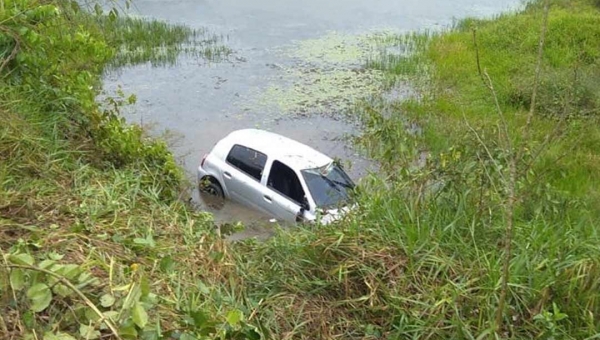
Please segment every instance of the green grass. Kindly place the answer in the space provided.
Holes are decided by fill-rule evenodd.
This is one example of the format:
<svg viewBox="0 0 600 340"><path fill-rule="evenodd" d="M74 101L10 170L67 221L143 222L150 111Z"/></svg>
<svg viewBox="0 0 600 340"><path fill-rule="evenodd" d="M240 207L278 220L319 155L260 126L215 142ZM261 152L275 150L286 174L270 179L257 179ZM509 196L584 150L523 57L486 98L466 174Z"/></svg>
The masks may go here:
<svg viewBox="0 0 600 340"><path fill-rule="evenodd" d="M99 76L128 36L109 41L96 24L72 25L64 16L51 16L40 22L1 20L0 28L16 32L25 25L39 36L24 33L18 37L29 43L2 72L0 91L0 250L0 337L10 339L61 336L115 337L107 323L100 320L92 305L113 324L122 338L237 339L473 339L506 338L575 339L596 338L600 332L600 250L598 190L597 60L598 8L594 1L553 1L538 100L529 141L522 138L531 92L541 18L540 2L531 3L523 12L503 15L491 20L465 20L447 33L375 38L392 53L408 42L407 54L370 60L367 65L385 71L391 84L396 78L412 80L419 97L405 102L369 102L359 107L366 131L358 141L381 165L382 172L362 180L357 197L360 206L350 216L332 226L307 226L281 231L264 243L248 240L233 245L225 241L209 215L193 211L177 198L182 176L163 142L147 140L138 128L126 126L118 117L118 104L103 112L94 100ZM535 151L569 108L562 131L530 169L518 176L507 302L502 325L496 330L495 319L499 301L506 235L507 169L511 154L502 136L494 103L477 70L471 27L477 27L480 62L492 80L514 144ZM182 43L176 29L146 47ZM0 49L5 57L15 45L15 41L3 34ZM430 155L424 167L415 166L415 157L424 150ZM419 124L423 133L408 134L406 125ZM533 157L527 153L517 167L522 170ZM64 279L73 284L91 304L67 286Z"/></svg>
<svg viewBox="0 0 600 340"><path fill-rule="evenodd" d="M420 73L419 80L427 79L429 86L421 92L427 97L424 103L405 103L407 120L412 118L425 122L423 143L436 154L448 149L469 134L465 119L476 128L493 129L499 121L489 90L483 85L478 72L472 30L476 28L481 67L491 78L514 139L518 140L531 100L537 48L541 23L541 13L537 5L532 4L520 15L507 14L490 21L469 19L462 22L453 31L416 38L400 38L418 41L419 52L408 57L390 61L385 56L377 67L402 76L410 75L410 70L417 65L425 71ZM571 123L562 143L556 143L546 155L552 159L569 152L568 161L574 169L565 168L563 172L551 171L549 181L560 186L573 186L570 191L578 197L598 198L595 187L599 179L594 171L585 171L599 166L595 160L598 130L596 126L600 96L600 88L597 81L600 64L598 50L600 30L598 9L589 2L579 1L562 6L554 2L549 20L548 38L546 43L536 109L535 141L540 141L556 126L555 121L565 117ZM582 174L576 177L558 178L570 171ZM571 151L575 142L579 146Z"/></svg>
<svg viewBox="0 0 600 340"><path fill-rule="evenodd" d="M105 37L109 45L117 47L111 66L116 68L128 65L133 65L149 61L154 66L162 66L176 63L178 56L183 53L197 58L201 58L211 62L219 62L228 56L232 51L222 43L223 37L212 34L205 29L192 29L186 26L173 25L157 20L127 17L112 18L107 16L101 16L95 18L101 32Z"/></svg>
<svg viewBox="0 0 600 340"><path fill-rule="evenodd" d="M141 128L125 125L118 111L128 100L113 97L108 105L101 107L95 100L101 74L107 67L142 62L162 63L165 59L154 50L167 49L173 58L185 42L200 52L201 45L193 45L198 33L185 28L151 21L97 17L78 11L65 2L5 0L0 11L0 56L8 59L0 73L0 254L0 339L117 337L150 339L173 334L183 339L194 334L253 334L244 321L235 319L239 312L234 302L205 300L208 287L222 285L228 272L223 242L214 228L211 215L193 211L178 198L184 187L182 172L162 141L147 139ZM150 51L133 56L129 51ZM217 47L216 40L207 43Z"/></svg>
<svg viewBox="0 0 600 340"><path fill-rule="evenodd" d="M417 85L418 97L399 103L368 103L359 108L365 121L367 132L359 142L375 157L380 160L389 178L408 183L410 189L385 199L422 203L428 207L417 210L409 203L405 208L379 203L384 208L372 210L393 217L387 222L402 221L402 214L413 218L397 225L406 233L403 238L418 238L421 233L412 223L432 231L421 241L423 247L442 246L444 256L465 261L472 268L486 273L483 278L462 268L459 273L465 280L477 280L474 297L484 298L485 304L473 309L486 312L478 315L477 335L491 325L499 294L500 260L503 255L507 179L511 155L523 150L516 166L523 171L532 162L529 172L518 174L515 225L510 272L509 311L504 328L505 336L520 338L557 336L565 338L581 338L597 336L600 327L594 317L599 311L597 287L599 202L598 121L600 90L598 84L600 13L596 3L588 1L552 2L535 109L529 140L523 138L531 100L542 19L542 1L533 1L523 12L502 15L491 20L466 19L451 30L437 34L398 37L395 41L410 41L414 53L408 56L386 55L368 65L386 71L391 79L410 79ZM507 145L502 119L495 106L492 93L485 85L485 74L490 75L514 150ZM419 171L410 166L424 149L429 153L428 164ZM407 122L415 123L423 129L422 135L412 136L405 128ZM445 183L440 191L431 192L421 189L433 183ZM536 159L535 155L547 136L555 137ZM472 323L475 317L464 315L458 321ZM469 303L452 299L455 308ZM460 330L459 324L455 324L448 336ZM477 52L483 74L478 73ZM434 231L445 224L443 233ZM472 35L475 28L477 49ZM568 317L558 317L563 311ZM554 303L560 312L553 311Z"/></svg>

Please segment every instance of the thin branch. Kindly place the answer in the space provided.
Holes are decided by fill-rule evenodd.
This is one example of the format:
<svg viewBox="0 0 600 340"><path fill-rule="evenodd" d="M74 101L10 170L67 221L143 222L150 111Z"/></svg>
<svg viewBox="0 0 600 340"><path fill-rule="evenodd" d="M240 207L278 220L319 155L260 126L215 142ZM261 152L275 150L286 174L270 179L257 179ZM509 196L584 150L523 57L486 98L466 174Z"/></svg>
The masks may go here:
<svg viewBox="0 0 600 340"><path fill-rule="evenodd" d="M567 119L563 116L555 126L552 132L548 133L545 138L541 145L537 148L533 155L527 164L522 170L522 174L526 174L533 166L536 161L546 149L547 149L551 142L557 139L560 131L564 124Z"/></svg>
<svg viewBox="0 0 600 340"><path fill-rule="evenodd" d="M479 143L484 149L485 150L488 157L493 163L498 174L504 183L505 179L505 178L501 170L501 168L497 161L492 155L489 149L478 133L470 124L464 115L463 114L463 118L468 128L476 137ZM488 177L490 176L489 174Z"/></svg>
<svg viewBox="0 0 600 340"><path fill-rule="evenodd" d="M510 265L512 254L512 241L513 235L514 213L516 198L516 185L518 173L517 162L521 160L526 147L526 143L530 140L530 132L536 105L536 99L546 35L548 23L549 5L549 0L545 0L543 24L539 44L531 104L527 119L522 146L516 151L510 148L509 179L507 189L508 194L505 211L506 228L505 233L504 256L504 261L502 271L501 284L501 288L496 319L494 324L496 333L500 330L503 323L504 312L508 290L508 283L510 279ZM511 140L507 134L508 139Z"/></svg>
<svg viewBox="0 0 600 340"><path fill-rule="evenodd" d="M579 65L577 63L573 71L573 76L572 85L568 94L562 114L559 121L551 132L546 135L544 140L538 148L533 154L527 165L523 170L524 174L528 172L533 166L536 160L541 156L542 152L546 150L552 141L558 138L560 131L567 119L571 112L571 103L574 99L575 93L574 87L577 85L578 77L578 69Z"/></svg>
<svg viewBox="0 0 600 340"><path fill-rule="evenodd" d="M105 317L95 304L76 287L68 280L64 277L51 271L44 269L32 266L7 264L6 266L9 268L15 268L35 271L44 273L54 277L73 291L100 317L100 321L105 323L112 332L116 339L122 340L116 327L110 319Z"/></svg>
<svg viewBox="0 0 600 340"><path fill-rule="evenodd" d="M498 307L495 324L496 332L501 328L508 289L508 283L510 279L510 265L512 254L512 241L514 217L514 207L516 199L515 191L517 176L516 159L514 154L510 161L509 168L508 197L505 212L506 225L504 245L504 260L501 281L501 288Z"/></svg>
<svg viewBox="0 0 600 340"><path fill-rule="evenodd" d="M515 192L517 177L517 159L509 131L509 127L499 102L497 94L490 76L485 70L482 77L484 84L489 90L494 100L495 108L500 119L499 135L505 139L505 150L508 154L509 176L508 180L505 179L501 170L478 134L475 134L486 150L491 160L496 164L497 170L506 186L507 194L508 195L505 208L505 224L506 222L504 245L504 260L501 280L501 289L494 327L496 332L501 328L508 287L508 283L510 279L510 266L512 247L512 240L514 217L514 209L516 193ZM481 73L479 62L479 55L476 43L476 35L474 30L473 35L476 51L476 56L478 64L478 69ZM474 132L472 127L468 127Z"/></svg>
<svg viewBox="0 0 600 340"><path fill-rule="evenodd" d="M493 96L496 109L501 121L505 136L506 142L506 147L510 154L513 150L512 143L508 129L508 124L506 120L502 110L500 106L498 97L492 82L491 78L487 72L488 71L484 71L484 75L487 81L485 83L488 88Z"/></svg>
<svg viewBox="0 0 600 340"><path fill-rule="evenodd" d="M534 80L533 89L529 111L527 118L524 134L524 141L529 140L530 130L535 111L539 81L541 70L542 61L545 43L546 35L547 33L550 2L549 0L545 0L544 7L544 11L542 29L541 31L538 49L537 61Z"/></svg>
<svg viewBox="0 0 600 340"><path fill-rule="evenodd" d="M492 176L489 171L487 165L486 167L485 162L484 160L478 152L477 157L478 161L480 162L483 169L485 173L481 176L485 175L489 181L490 185L494 190L494 191L498 192L500 191L493 180ZM500 173L501 179L503 175Z"/></svg>
<svg viewBox="0 0 600 340"><path fill-rule="evenodd" d="M555 164L559 164L561 160L565 158L570 156L575 151L578 146L578 143L582 140L584 136L580 135L577 139L573 141L572 146L561 155L554 159L553 160ZM540 172L536 174L534 181L530 182L531 186L539 185L543 179L547 176L547 174L556 169L552 167L544 167Z"/></svg>
<svg viewBox="0 0 600 340"><path fill-rule="evenodd" d="M477 32L476 28L472 28L473 37L473 41L475 50L476 58L476 62L478 73L483 83L485 84L485 80L483 74L480 61L479 49L477 41Z"/></svg>

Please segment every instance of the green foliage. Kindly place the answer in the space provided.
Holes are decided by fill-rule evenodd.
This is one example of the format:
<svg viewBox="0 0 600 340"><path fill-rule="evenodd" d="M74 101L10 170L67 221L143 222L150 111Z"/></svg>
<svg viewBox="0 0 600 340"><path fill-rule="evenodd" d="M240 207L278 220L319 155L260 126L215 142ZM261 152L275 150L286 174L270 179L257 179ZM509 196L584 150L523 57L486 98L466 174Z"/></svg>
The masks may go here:
<svg viewBox="0 0 600 340"><path fill-rule="evenodd" d="M15 191L3 191L0 249L6 253L0 261L0 314L7 325L8 333L20 338L47 333L62 337L68 335L78 339L88 337L106 337L112 331L99 317L83 295L110 321L123 339L134 338L152 339L172 336L203 339L261 338L260 333L248 320L249 311L240 300L231 296L225 284L232 271L224 242L217 236L210 215L192 212L181 202L165 203L160 197L161 182L157 179L152 186L144 186L134 170L101 170L84 164L70 174L68 181L36 181ZM64 280L76 287L79 293L67 284Z"/></svg>
<svg viewBox="0 0 600 340"><path fill-rule="evenodd" d="M119 42L106 38L115 33L100 29L103 19L81 11L74 3L65 1L4 0L0 7L0 164L0 338L49 339L98 339L108 337L155 339L170 335L198 339L213 338L228 339L247 334L256 337L255 329L239 318L234 324L228 312L237 310L237 304L196 304L192 310L185 308L188 297L199 293L195 283L206 273L197 272L201 262L187 259L204 240L210 244L221 241L212 234L212 221L208 216L193 212L176 198L181 194L182 173L164 142L148 139L140 128L127 126L119 115L120 106L135 102L135 97L110 99L102 107L96 102L101 72L123 54L117 51L132 35ZM169 26L136 22L137 30L153 27L153 33L159 33L161 41L144 42L147 48L156 47L177 31ZM151 259L160 261L163 257L173 259L167 269L157 271ZM208 316L188 324L188 315L202 311ZM128 23L113 16L111 30ZM134 62L148 62L157 55L151 54ZM181 35L168 44L176 44ZM187 241L190 248L181 249Z"/></svg>
<svg viewBox="0 0 600 340"><path fill-rule="evenodd" d="M46 5L61 9L57 15L47 8L34 16L1 16L0 53L10 59L2 71L0 143L0 243L3 263L0 267L0 337L63 339L106 338L113 335L112 324L121 338L236 339L491 338L493 334L502 273L507 171L510 158L493 101L478 74L471 28L476 27L481 66L489 73L497 90L500 106L511 130L520 131L531 92L540 19L538 2L531 3L523 13L504 15L492 20L466 20L447 33L380 38L382 44L392 45L389 56L368 63L386 72L392 81L398 76L417 81L419 97L402 103L376 102L360 107L366 130L359 142L382 166L381 176L370 176L359 186L358 207L345 219L332 226L309 226L281 232L265 243L247 241L232 245L220 238L209 215L193 211L172 197L179 193L180 172L163 143L149 141L140 129L126 126L117 113L120 107L136 98L112 98L102 109L94 102L99 72L127 47L115 47L148 35L138 30L164 30L162 24L124 23L114 15L99 21L58 3L41 3L30 0L4 0L20 10ZM516 338L594 338L598 333L600 279L598 161L600 131L597 127L597 15L593 1L554 1L531 139L519 169L528 169L519 176L506 320L501 336ZM568 118L542 158L535 153L565 114ZM177 44L186 32L175 30L155 41ZM98 28L131 24L132 31L117 32ZM133 42L136 51L153 44ZM126 62L153 60L150 54ZM516 132L511 142L524 143Z"/></svg>
<svg viewBox="0 0 600 340"><path fill-rule="evenodd" d="M11 125L4 127L5 133L14 134L15 138L5 150L13 149L15 144L27 143L27 139L20 136L20 131L31 126L42 127L31 134L41 134L43 147L37 151L46 153L50 150L57 152L64 147L55 144L62 140L78 146L81 153L73 157L85 157L90 162L102 167L132 167L139 170L146 183L152 183L156 177L163 180L162 197L169 199L178 197L183 176L163 141L151 141L144 136L140 128L127 126L119 116L119 107L136 101L133 96L125 100L112 98L106 109L101 109L96 100L100 75L106 64L113 61L116 55L114 41L107 40L97 23L106 21L81 11L65 2L51 2L42 5L37 1L8 1L3 3L7 10L0 13L0 19L3 35L1 50L6 50L7 61L0 80L4 86L0 94L4 104L0 109L8 114L17 113L20 117ZM181 31L169 44L174 44L193 33L179 29L169 30L167 26L160 26L152 32L163 32L158 42L146 42L147 46L164 43L165 37ZM46 156L29 154L30 160ZM112 31L117 30L118 24L113 22ZM14 161L19 161L18 157L9 157ZM126 26L127 19L119 22ZM63 153L62 160L67 156Z"/></svg>
<svg viewBox="0 0 600 340"><path fill-rule="evenodd" d="M21 277L17 285L12 279L10 289L15 299L14 303L21 306L29 306L29 311L37 315L43 312L51 316L55 323L53 328L58 328L64 331L72 330L74 335L76 328L81 337L87 339L97 339L104 333L112 331L111 327L113 323L117 325L119 333L134 334L144 329L149 321L147 309L151 309L156 303L158 297L142 287L143 283L143 278L135 273L131 278L130 282L123 286L117 287L110 286L104 289L110 289L111 293L103 294L100 301L103 311L91 301L85 297L86 293L91 296L97 295L98 290L103 290L99 280L94 275L90 268L86 268L81 265L63 264L60 260L64 257L55 253L51 257L37 263L29 263L25 265L17 258L24 256L32 257L24 253L11 253L5 259L11 277ZM36 329L42 320L34 316L31 328ZM19 303L23 298L27 298L28 303ZM66 314L64 309L68 306L71 313ZM68 337L68 333L62 333L62 337Z"/></svg>
<svg viewBox="0 0 600 340"><path fill-rule="evenodd" d="M544 311L534 317L535 321L543 324L547 331L547 334L544 334L546 338L551 339L562 338L566 336L564 329L559 328L558 323L562 320L568 318L568 315L564 313L561 313L557 305L554 302L552 305L552 311Z"/></svg>
<svg viewBox="0 0 600 340"><path fill-rule="evenodd" d="M599 203L598 122L598 45L600 13L589 1L552 1L537 98L529 139L523 139L533 89L537 52L542 20L540 1L534 1L521 13L504 14L492 20L465 20L449 31L433 35L424 35L415 42L415 54L385 59L370 66L385 69L391 77L417 78L417 96L401 103L373 102L359 108L367 131L358 141L371 155L380 161L388 182L374 181L369 185L363 207L362 231L369 226L386 234L385 241L372 242L381 246L395 239L407 255L407 263L418 262L420 252L433 249L439 281L427 281L425 272L413 276L421 285L418 295L408 295L407 300L419 302L419 306L446 306L443 320L436 319L440 311L425 310L416 318L410 315L405 318L404 336L451 338L476 338L493 332L505 240L507 188L511 158L518 147L523 150L518 159L517 199L514 220L507 315L501 335L516 338L585 338L597 336L600 325L593 316L600 312L597 275ZM485 85L486 73L492 80L502 117L498 113L493 95ZM436 287L439 282L449 284L444 288ZM412 38L399 36L399 41ZM426 162L418 161L426 154Z"/></svg>
<svg viewBox="0 0 600 340"><path fill-rule="evenodd" d="M231 53L230 49L221 44L221 37L212 35L204 29L195 30L185 26L171 25L162 21L128 17L108 16L95 16L95 20L101 33L105 38L109 45L116 47L116 53L111 62L111 67L117 67L148 62L155 66L175 63L180 53L184 52L190 55L217 62L225 58Z"/></svg>

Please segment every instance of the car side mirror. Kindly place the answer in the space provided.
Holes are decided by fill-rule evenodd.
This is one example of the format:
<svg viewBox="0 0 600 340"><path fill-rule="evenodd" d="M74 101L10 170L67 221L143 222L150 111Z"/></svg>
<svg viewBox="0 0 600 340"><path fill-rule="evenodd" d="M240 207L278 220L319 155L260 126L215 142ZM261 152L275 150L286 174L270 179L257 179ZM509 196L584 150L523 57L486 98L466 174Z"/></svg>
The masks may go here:
<svg viewBox="0 0 600 340"><path fill-rule="evenodd" d="M296 216L296 222L300 222L304 221L304 214L305 212L310 210L310 206L307 199L304 196L303 202L300 203L300 208Z"/></svg>
<svg viewBox="0 0 600 340"><path fill-rule="evenodd" d="M300 212L303 213L304 211L308 211L310 210L310 206L307 199L305 197L303 201L300 205Z"/></svg>

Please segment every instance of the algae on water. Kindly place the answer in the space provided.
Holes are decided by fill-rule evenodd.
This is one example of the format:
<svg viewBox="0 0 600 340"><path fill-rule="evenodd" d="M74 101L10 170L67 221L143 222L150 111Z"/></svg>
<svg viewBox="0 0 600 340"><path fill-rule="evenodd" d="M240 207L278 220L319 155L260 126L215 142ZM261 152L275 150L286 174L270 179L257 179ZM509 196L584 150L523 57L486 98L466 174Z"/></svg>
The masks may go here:
<svg viewBox="0 0 600 340"><path fill-rule="evenodd" d="M291 58L294 62L289 65L280 66L283 74L276 84L269 85L266 90L254 95L255 99L249 104L259 111L275 112L283 116L294 115L324 114L329 115L342 114L352 107L358 101L379 93L383 90L384 74L380 70L368 69L363 67L368 58L373 55L379 45L372 35L353 35L331 32L320 38L300 41L292 45L280 48L277 52L284 57Z"/></svg>

